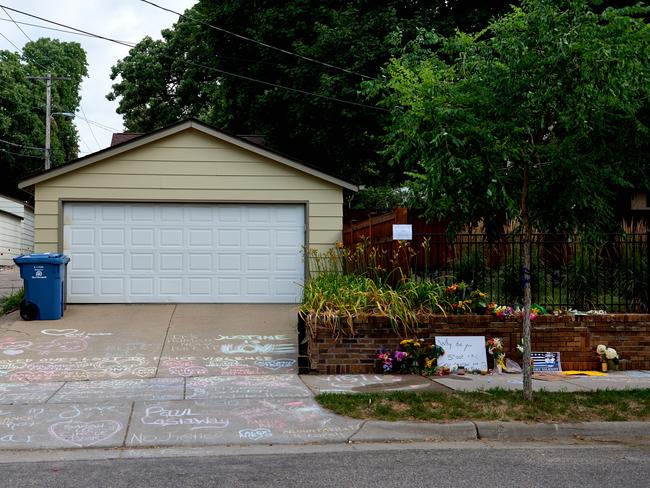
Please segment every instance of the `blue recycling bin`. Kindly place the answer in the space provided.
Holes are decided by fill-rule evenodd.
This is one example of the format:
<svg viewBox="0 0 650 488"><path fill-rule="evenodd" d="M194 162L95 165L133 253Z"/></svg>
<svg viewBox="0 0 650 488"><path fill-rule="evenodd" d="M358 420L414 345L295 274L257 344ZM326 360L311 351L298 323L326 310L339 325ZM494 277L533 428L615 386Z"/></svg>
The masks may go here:
<svg viewBox="0 0 650 488"><path fill-rule="evenodd" d="M19 266L21 278L24 282L25 298L20 307L20 315L25 320L57 320L63 316L65 305L65 299L66 265L70 260L69 256L57 253L38 253L34 254L24 255L14 258L14 262Z"/></svg>

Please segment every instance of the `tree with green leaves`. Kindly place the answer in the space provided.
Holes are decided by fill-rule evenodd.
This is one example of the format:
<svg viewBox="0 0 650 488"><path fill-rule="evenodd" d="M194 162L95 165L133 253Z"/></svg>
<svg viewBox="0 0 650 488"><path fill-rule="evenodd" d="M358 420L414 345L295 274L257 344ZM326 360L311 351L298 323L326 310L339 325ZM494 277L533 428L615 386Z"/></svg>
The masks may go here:
<svg viewBox="0 0 650 488"><path fill-rule="evenodd" d="M87 76L86 54L78 43L43 38L25 44L21 54L8 51L0 51L0 141L0 161L3 177L0 183L0 192L20 196L16 191L16 182L31 173L43 169L45 137L45 80L31 79L27 77L41 77L49 73L55 76L64 76L71 79L52 82L52 112L76 112L80 103L79 90L83 77ZM51 159L54 166L78 157L78 135L75 127L70 119L56 116L52 118L51 145Z"/></svg>
<svg viewBox="0 0 650 488"><path fill-rule="evenodd" d="M400 44L415 38L418 29L435 27L443 33L452 33L456 27L472 31L482 29L491 16L504 11L510 2L502 0L487 2L472 0L435 1L309 0L295 2L223 0L219 2L200 0L170 29L162 31L162 40L144 39L113 67L112 77L116 82L107 98L119 100L118 112L124 115L125 126L131 131L146 132L191 116L235 134L263 134L271 147L346 179L363 183L401 179L400 168L388 168L377 154L380 144L377 138L387 120L388 111L379 109L361 93L360 82L379 76L382 67ZM254 39L257 43L211 28L207 24ZM309 58L345 69L340 70L304 59ZM298 54L294 56L272 49L268 45Z"/></svg>
<svg viewBox="0 0 650 488"><path fill-rule="evenodd" d="M381 95L392 116L385 141L385 151L395 164L407 166L413 191L430 218L450 218L457 227L481 220L486 223L502 221L504 216L517 222L522 233L523 336L524 340L524 396L532 399L530 353L530 242L533 230L544 232L575 232L592 237L615 229L618 225L613 208L618 195L634 188L649 188L650 174L648 155L650 29L645 21L650 10L642 5L617 9L594 5L586 0L527 0L517 9L491 22L486 29L476 34L459 33L445 37L434 31L425 32L386 68L386 80L368 85L371 96Z"/></svg>

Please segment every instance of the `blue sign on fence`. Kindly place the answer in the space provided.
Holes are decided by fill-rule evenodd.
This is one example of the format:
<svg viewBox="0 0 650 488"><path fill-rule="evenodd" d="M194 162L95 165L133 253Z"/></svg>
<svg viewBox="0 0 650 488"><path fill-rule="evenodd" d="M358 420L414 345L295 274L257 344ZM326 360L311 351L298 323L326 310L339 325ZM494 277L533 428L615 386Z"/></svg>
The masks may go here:
<svg viewBox="0 0 650 488"><path fill-rule="evenodd" d="M560 352L531 352L531 358L533 362L533 372L561 372Z"/></svg>

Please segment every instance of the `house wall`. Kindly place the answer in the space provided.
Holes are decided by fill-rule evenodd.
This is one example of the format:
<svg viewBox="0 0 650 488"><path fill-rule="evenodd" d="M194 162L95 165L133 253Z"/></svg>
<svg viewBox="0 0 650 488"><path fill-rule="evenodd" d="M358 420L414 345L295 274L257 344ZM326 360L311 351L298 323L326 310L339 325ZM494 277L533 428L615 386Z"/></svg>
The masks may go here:
<svg viewBox="0 0 650 488"><path fill-rule="evenodd" d="M34 234L33 225L34 218L33 211L23 203L2 197L0 197L0 265L4 266L13 264L13 258L19 255L32 252L33 248L33 238Z"/></svg>
<svg viewBox="0 0 650 488"><path fill-rule="evenodd" d="M307 203L307 240L309 247L324 251L342 239L342 189L338 186L199 132L192 128L40 183L35 185L35 247L38 252L63 250L60 213L63 201L147 201L220 202Z"/></svg>
<svg viewBox="0 0 650 488"><path fill-rule="evenodd" d="M596 348L600 343L612 347L619 353L621 369L650 369L650 314L613 314L588 316L539 316L532 324L532 350L542 352L560 352L562 370L600 370ZM316 325L306 332L310 369L321 374L368 374L376 372L376 353L383 347L394 350L402 338L396 335L386 317L372 316L356 321L354 336L333 336L331 330L323 326ZM432 343L436 336L478 336L502 338L505 355L521 363L516 347L522 337L521 322L487 315L435 315L419 325L418 337Z"/></svg>

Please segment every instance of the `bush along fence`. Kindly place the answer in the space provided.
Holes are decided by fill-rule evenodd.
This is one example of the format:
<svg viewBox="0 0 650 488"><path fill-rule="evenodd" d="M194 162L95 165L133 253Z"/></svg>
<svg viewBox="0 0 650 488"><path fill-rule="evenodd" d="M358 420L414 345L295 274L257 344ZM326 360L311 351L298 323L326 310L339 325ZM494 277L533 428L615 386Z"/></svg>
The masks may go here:
<svg viewBox="0 0 650 488"><path fill-rule="evenodd" d="M637 313L650 311L650 233L631 233L608 236L598 244L587 243L576 237L560 234L535 234L532 243L531 285L534 301L550 309L600 310ZM413 241L408 242L394 241L386 237L380 237L383 227L377 226L370 239L357 232L350 238L360 239L356 242L348 241L348 259L342 266L346 271L373 277L383 274L386 280L395 282L404 277L464 282L474 289L483 290L493 302L514 304L522 302L521 269L521 236L517 234L500 235L489 239L483 234L457 234L453 239L446 233L416 232L414 227ZM387 269L392 275L386 278Z"/></svg>
<svg viewBox="0 0 650 488"><path fill-rule="evenodd" d="M601 358L597 351L598 345L605 344L618 352L620 369L650 369L650 314L609 314L577 315L568 314L559 316L549 315L538 316L532 324L532 350L560 352L563 370L601 370ZM308 356L309 370L322 374L371 374L385 371L384 362L378 355L387 350L398 350L404 339L397 336L393 327L387 317L368 315L354 319L354 334L334 337L329 326L311 322L306 333L307 350L302 352ZM432 315L423 319L418 328L416 336L424 342L432 344L436 336L479 336L500 338L507 358L521 362L517 346L521 340L521 320L491 315Z"/></svg>

